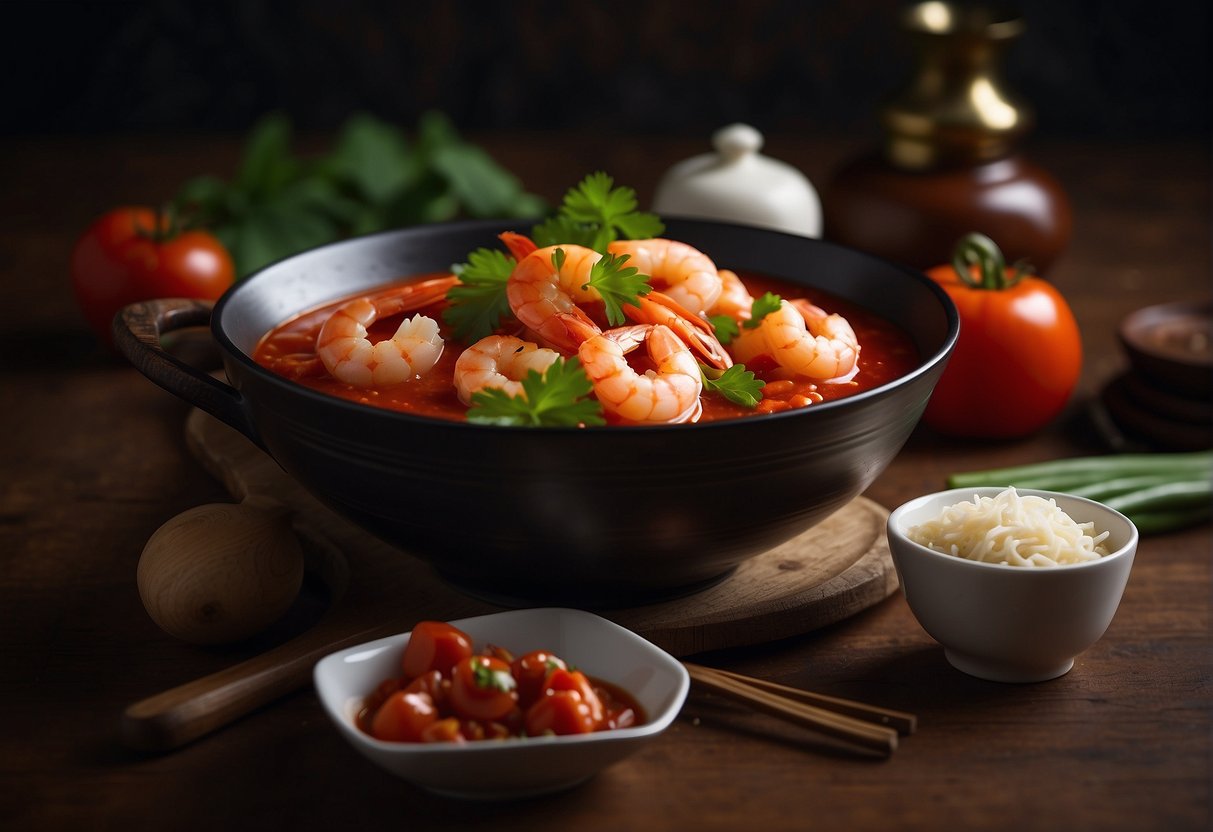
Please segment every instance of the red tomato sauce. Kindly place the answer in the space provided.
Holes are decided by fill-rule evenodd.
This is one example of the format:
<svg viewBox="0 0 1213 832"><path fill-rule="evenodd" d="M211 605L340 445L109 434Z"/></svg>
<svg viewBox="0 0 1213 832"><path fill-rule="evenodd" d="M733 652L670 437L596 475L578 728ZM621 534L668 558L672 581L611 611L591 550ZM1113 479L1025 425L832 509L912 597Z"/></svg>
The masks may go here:
<svg viewBox="0 0 1213 832"><path fill-rule="evenodd" d="M787 299L805 298L830 313L839 313L850 323L860 344L859 371L849 382L831 384L800 378L784 378L775 365L759 360L746 366L767 384L757 408L747 408L714 394L703 394L701 422L775 412L842 398L882 385L907 373L917 366L921 357L907 333L886 320L850 302L829 293L753 273L739 273L754 298L768 291ZM254 351L253 360L268 369L317 391L364 404L430 417L463 421L468 408L457 397L453 382L454 365L465 345L454 341L442 319L445 300L408 312L425 314L440 323L440 331L448 343L435 367L426 375L402 384L371 388L356 387L331 377L320 363L313 347L320 329L331 314L351 297L301 314L278 325L265 336ZM400 324L401 314L376 321L368 330L373 342L390 336ZM387 294L401 284L444 275L422 275L372 291L371 298ZM639 350L628 358L642 372L647 358L636 357ZM514 328L504 327L498 332L525 336L514 322Z"/></svg>

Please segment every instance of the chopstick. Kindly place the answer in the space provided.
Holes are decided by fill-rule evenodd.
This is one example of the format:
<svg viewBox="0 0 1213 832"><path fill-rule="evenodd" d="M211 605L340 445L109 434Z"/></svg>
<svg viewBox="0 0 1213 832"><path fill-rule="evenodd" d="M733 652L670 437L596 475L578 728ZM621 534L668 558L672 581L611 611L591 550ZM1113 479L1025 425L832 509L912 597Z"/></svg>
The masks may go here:
<svg viewBox="0 0 1213 832"><path fill-rule="evenodd" d="M910 714L880 708L849 700L817 694L730 672L689 663L684 663L693 681L705 689L743 703L769 715L888 756L898 747L898 732L911 733L916 729L916 718Z"/></svg>
<svg viewBox="0 0 1213 832"><path fill-rule="evenodd" d="M709 671L797 701L816 706L865 721L894 728L901 736L915 733L917 720L914 714L875 706L853 700L830 696L784 685L758 678L745 676L724 669L695 666L700 669Z"/></svg>

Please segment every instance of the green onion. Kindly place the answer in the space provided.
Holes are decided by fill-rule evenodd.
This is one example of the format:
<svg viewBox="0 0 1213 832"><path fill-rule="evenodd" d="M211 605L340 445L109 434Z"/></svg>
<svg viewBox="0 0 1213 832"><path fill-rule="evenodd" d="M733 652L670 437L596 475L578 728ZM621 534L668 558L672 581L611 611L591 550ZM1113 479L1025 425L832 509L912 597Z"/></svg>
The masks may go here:
<svg viewBox="0 0 1213 832"><path fill-rule="evenodd" d="M948 486L956 488L988 486L1058 491L1099 501L1129 517L1143 534L1161 533L1207 521L1213 513L1213 451L1182 453L1132 454L1074 458L996 469L958 473L948 476Z"/></svg>
<svg viewBox="0 0 1213 832"><path fill-rule="evenodd" d="M1206 522L1210 517L1210 511L1207 507L1193 509L1170 511L1152 511L1135 513L1130 518L1138 529L1139 533L1143 535L1163 533L1180 529Z"/></svg>
<svg viewBox="0 0 1213 832"><path fill-rule="evenodd" d="M1114 477L1137 475L1168 475L1186 473L1208 477L1213 469L1213 451L1183 453L1129 454L1073 458L998 469L953 474L948 479L949 487L993 486L1014 484L1020 487L1040 487L1018 484L1028 481L1062 481L1068 479L1074 482L1093 482Z"/></svg>
<svg viewBox="0 0 1213 832"><path fill-rule="evenodd" d="M1069 488L1067 493L1098 501L1105 501L1111 498L1176 481L1173 477L1158 475L1143 475L1117 478Z"/></svg>
<svg viewBox="0 0 1213 832"><path fill-rule="evenodd" d="M1128 515L1144 512L1195 509L1205 505L1207 511L1209 501L1213 498L1213 485L1207 480L1202 480L1170 482L1127 493L1102 501L1107 506Z"/></svg>

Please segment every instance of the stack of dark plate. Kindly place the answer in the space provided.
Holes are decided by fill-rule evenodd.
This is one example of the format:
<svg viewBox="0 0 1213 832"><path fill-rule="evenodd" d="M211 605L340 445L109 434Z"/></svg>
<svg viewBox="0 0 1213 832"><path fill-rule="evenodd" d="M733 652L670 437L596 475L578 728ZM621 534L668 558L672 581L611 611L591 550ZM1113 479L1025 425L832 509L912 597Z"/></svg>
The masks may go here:
<svg viewBox="0 0 1213 832"><path fill-rule="evenodd" d="M1174 451L1203 450L1213 446L1213 301L1164 304L1143 308L1129 315L1121 324L1119 337L1129 359L1130 369L1106 385L1100 398L1108 416L1129 442L1161 450Z"/></svg>

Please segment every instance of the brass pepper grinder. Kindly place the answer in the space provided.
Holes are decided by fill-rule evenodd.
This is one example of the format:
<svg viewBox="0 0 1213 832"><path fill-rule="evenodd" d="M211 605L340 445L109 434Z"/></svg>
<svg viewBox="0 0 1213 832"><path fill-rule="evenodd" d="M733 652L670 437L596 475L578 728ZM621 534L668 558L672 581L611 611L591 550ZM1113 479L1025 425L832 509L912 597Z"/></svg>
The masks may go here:
<svg viewBox="0 0 1213 832"><path fill-rule="evenodd" d="M915 45L919 61L913 78L883 109L884 148L845 164L823 188L825 237L920 269L948 262L957 239L970 232L982 232L996 241L1010 262L1025 259L1043 274L1064 248L1071 234L1071 212L1067 196L1054 178L1018 153L1015 146L1031 125L1031 110L1004 89L997 70L1005 48L1025 31L1023 19L972 6L932 0L907 7L900 23Z"/></svg>

